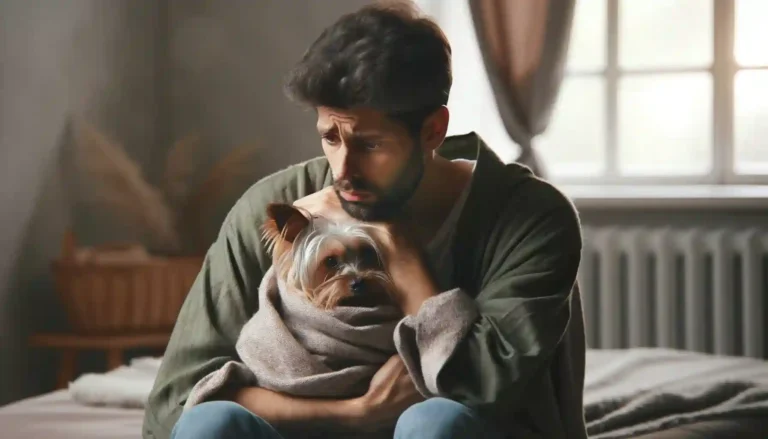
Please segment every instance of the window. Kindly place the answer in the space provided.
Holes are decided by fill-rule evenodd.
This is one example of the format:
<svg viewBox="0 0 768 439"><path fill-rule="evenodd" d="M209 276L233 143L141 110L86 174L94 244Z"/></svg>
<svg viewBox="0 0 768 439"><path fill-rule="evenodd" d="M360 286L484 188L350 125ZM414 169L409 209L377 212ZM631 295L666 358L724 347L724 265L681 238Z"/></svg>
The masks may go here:
<svg viewBox="0 0 768 439"><path fill-rule="evenodd" d="M764 42L768 41L768 2L761 0L579 0L576 7L566 76L548 131L539 138L538 148L554 180L614 183L733 183L768 182L768 53Z"/></svg>
<svg viewBox="0 0 768 439"><path fill-rule="evenodd" d="M567 71L548 130L535 141L551 180L569 183L685 184L768 183L768 25L768 0L578 0L572 30ZM485 74L466 1L444 6L446 2L423 0L418 3L439 22L452 44L454 55L454 86L449 104L452 114L449 134L476 130L505 158L516 157L516 150L503 129ZM476 108L491 108L487 113Z"/></svg>

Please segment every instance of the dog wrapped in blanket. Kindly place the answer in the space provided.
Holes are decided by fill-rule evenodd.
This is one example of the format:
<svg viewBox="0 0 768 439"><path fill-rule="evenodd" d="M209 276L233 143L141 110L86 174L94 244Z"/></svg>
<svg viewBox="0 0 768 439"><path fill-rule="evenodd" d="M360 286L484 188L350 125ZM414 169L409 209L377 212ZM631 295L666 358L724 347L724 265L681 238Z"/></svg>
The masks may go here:
<svg viewBox="0 0 768 439"><path fill-rule="evenodd" d="M242 362L231 361L197 382L184 405L188 408L204 401L229 384L252 385L295 396L319 398L350 398L365 395L373 376L388 359L397 352L393 338L396 325L403 317L391 296L393 285L383 266L383 259L376 241L362 223L337 223L321 217L308 217L292 206L285 204L270 204L267 211L268 220L263 227L263 235L273 259L273 266L264 274L259 291L259 309L243 328L235 347Z"/></svg>

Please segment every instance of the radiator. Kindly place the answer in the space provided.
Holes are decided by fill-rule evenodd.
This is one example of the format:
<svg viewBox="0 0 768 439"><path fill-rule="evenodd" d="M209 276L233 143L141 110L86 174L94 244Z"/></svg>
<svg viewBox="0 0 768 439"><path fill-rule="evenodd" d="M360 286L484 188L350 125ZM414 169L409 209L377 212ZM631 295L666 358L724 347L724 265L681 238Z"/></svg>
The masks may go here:
<svg viewBox="0 0 768 439"><path fill-rule="evenodd" d="M609 227L584 227L584 250L579 273L579 282L581 286L588 345L595 348L664 347L718 354L765 358L768 352L765 333L768 317L768 230L643 228Z"/></svg>

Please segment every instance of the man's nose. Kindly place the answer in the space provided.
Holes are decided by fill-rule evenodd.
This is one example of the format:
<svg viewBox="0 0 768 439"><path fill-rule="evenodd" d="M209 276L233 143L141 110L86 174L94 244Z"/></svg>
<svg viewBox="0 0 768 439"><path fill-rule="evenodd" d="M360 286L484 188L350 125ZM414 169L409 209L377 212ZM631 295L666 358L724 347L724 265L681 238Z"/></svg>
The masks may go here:
<svg viewBox="0 0 768 439"><path fill-rule="evenodd" d="M337 165L336 179L341 180L345 180L356 174L356 167L354 154L351 154L348 148L343 147L338 150L336 159Z"/></svg>

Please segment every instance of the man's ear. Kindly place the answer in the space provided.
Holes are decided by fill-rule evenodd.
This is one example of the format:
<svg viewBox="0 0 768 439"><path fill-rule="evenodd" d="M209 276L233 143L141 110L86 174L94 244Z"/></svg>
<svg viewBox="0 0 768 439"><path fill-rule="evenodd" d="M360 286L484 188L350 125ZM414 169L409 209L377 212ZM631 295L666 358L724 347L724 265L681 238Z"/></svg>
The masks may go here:
<svg viewBox="0 0 768 439"><path fill-rule="evenodd" d="M267 212L268 220L264 226L264 230L267 237L271 239L277 239L278 237L292 243L301 231L305 229L309 224L309 219L302 214L299 210L290 204L282 203L271 203L267 205Z"/></svg>
<svg viewBox="0 0 768 439"><path fill-rule="evenodd" d="M420 135L422 147L425 153L431 153L441 146L444 141L447 134L448 125L450 118L450 114L446 106L441 106L428 116L424 121Z"/></svg>

